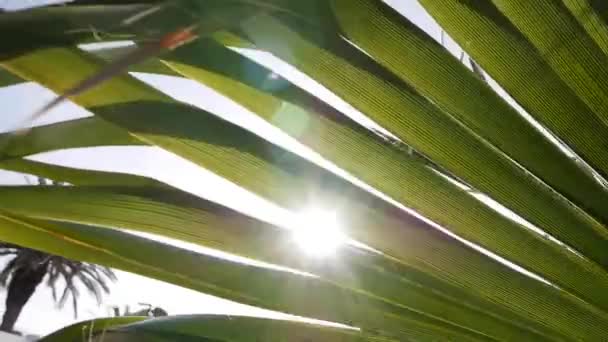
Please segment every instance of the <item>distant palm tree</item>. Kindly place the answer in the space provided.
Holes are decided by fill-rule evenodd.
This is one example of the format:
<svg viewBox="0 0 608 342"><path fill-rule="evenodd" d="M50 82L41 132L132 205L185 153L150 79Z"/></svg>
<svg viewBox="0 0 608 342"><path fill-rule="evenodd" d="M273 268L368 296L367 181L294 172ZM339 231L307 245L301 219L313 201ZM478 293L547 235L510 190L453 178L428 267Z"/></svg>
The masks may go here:
<svg viewBox="0 0 608 342"><path fill-rule="evenodd" d="M117 276L108 268L84 262L76 261L7 243L0 243L0 255L14 255L13 259L8 262L0 274L0 285L7 286L7 293L5 309L0 330L11 332L23 308L38 286L47 277L47 284L52 290L54 300L62 307L71 295L75 317L77 313L77 301L79 294L77 280L101 303L102 292L109 293L108 280L114 281ZM57 285L60 278L65 285L60 297L57 296Z"/></svg>

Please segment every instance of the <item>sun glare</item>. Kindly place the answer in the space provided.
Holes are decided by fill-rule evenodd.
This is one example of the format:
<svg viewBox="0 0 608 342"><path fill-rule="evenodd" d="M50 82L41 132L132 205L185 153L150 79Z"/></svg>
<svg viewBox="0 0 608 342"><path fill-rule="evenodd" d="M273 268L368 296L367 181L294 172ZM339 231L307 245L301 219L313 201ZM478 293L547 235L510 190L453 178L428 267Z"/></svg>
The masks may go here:
<svg viewBox="0 0 608 342"><path fill-rule="evenodd" d="M297 244L306 254L316 257L325 257L330 255L336 251L338 247L346 242L346 238L340 229L339 223L335 213L319 209L308 209L296 215L297 222L293 225L294 229L294 239Z"/></svg>

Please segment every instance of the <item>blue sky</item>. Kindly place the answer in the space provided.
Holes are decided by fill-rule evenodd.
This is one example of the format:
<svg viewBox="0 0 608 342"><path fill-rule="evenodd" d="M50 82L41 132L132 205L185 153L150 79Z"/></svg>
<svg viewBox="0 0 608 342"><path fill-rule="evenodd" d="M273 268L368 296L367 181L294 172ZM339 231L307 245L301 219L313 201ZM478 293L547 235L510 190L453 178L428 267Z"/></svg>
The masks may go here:
<svg viewBox="0 0 608 342"><path fill-rule="evenodd" d="M104 147L106 148L68 150L37 155L32 159L73 167L133 173L153 177L190 192L275 224L283 225L293 216L287 212L212 173L161 149L149 147ZM113 286L111 295L106 297L105 305L97 306L93 299L82 296L79 319L108 315L109 306L130 304L133 308L140 301L163 307L172 314L201 313L221 313L257 315L270 315L268 311L251 308L161 282L119 271L119 281ZM268 140L291 150L364 186L359 182L253 114L211 90L192 81L175 79L163 76L135 75L180 100L199 106L251 130ZM20 125L31 114L56 96L42 87L32 84L22 84L0 89L0 96L6 116L0 123L0 131L9 131ZM16 327L29 333L45 334L74 321L71 309L56 310L48 290L41 287L27 305ZM330 92L289 66L264 53L248 51L241 52L268 66L276 72L307 89L342 111L368 125L374 124ZM384 0L439 41L441 34L440 28L415 0ZM71 103L65 103L33 124L41 124L91 115L86 111ZM36 179L15 173L0 171L0 184L22 184ZM3 0L0 5L9 8L24 5L24 0ZM456 55L460 54L459 47L446 36L445 41L449 50ZM179 245L206 253L216 252L185 244ZM495 205L497 209L513 219L523 222L511 213ZM4 300L4 290L0 295L0 300Z"/></svg>

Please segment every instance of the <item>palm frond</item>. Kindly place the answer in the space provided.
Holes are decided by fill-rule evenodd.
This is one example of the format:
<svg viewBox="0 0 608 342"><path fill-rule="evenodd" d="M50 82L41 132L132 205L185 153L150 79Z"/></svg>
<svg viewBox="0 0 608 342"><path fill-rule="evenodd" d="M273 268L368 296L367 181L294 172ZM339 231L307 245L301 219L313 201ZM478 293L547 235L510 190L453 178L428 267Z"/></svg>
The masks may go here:
<svg viewBox="0 0 608 342"><path fill-rule="evenodd" d="M92 338L165 340L185 338L243 342L280 340L292 332L316 341L441 340L476 341L503 340L603 340L608 332L608 189L604 185L608 176L608 16L603 5L589 0L487 1L419 0L441 27L440 43L382 0L231 0L109 1L78 0L66 5L0 14L2 86L32 80L58 93L57 103L68 98L96 116L33 128L25 134L0 133L0 168L52 179L46 186L0 187L0 249L0 255L15 255L0 275L0 283L8 283L14 269L45 267L51 288L63 278L67 287L53 293L60 304L75 302L82 288L100 300L114 274L87 261L124 269L252 305L353 325L362 330L354 333L254 319L173 318L111 327L104 336L90 329ZM33 154L70 148L125 145L156 146L173 153L228 180L289 212L298 211L312 196L341 208L349 216L344 233L380 253L348 245L337 249L335 258L316 263L295 253L291 234L277 227L145 177L72 168L29 160ZM212 113L173 99L125 71L180 77L209 87L279 129L350 175L347 179ZM294 82L292 77L262 66L240 47L270 53L304 73L383 128L373 130ZM116 228L159 234L313 275L309 276L211 258L123 233ZM148 44L180 42L161 38L186 26L199 38L169 49L146 51ZM120 40L131 40L131 47L82 49L80 44ZM460 61L444 45L444 32L462 47ZM58 256L17 247L9 243L83 260L66 262ZM514 99L500 95L493 80Z"/></svg>

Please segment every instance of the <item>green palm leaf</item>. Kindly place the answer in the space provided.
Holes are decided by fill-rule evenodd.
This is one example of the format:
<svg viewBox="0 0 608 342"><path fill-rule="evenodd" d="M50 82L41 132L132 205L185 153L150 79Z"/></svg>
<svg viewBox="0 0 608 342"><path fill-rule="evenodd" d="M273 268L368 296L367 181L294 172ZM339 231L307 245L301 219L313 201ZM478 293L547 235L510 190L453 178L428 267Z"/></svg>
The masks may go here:
<svg viewBox="0 0 608 342"><path fill-rule="evenodd" d="M608 123L608 115L606 111L608 107L608 84L604 81L608 75L608 70L604 67L608 61L608 57L578 23L564 4L551 1L538 1L533 5L525 1L507 1L497 0L493 2L496 6L527 39L535 46L539 53L559 76L563 79L578 97L585 102L604 123Z"/></svg>
<svg viewBox="0 0 608 342"><path fill-rule="evenodd" d="M584 28L587 33L602 50L604 54L608 54L608 26L602 15L601 3L596 1L582 0L565 0L563 1L572 14Z"/></svg>
<svg viewBox="0 0 608 342"><path fill-rule="evenodd" d="M484 138L560 193L604 223L608 223L608 192L602 188L589 172L585 172L573 159L561 151L501 98L484 82L478 78L438 43L388 6L373 0L341 1L333 1L335 12L348 39L372 55L374 59L403 79L445 111L466 125L477 134ZM360 25L360 21L368 21L370 25ZM386 37L378 41L378 36ZM460 90L455 93L454 86Z"/></svg>
<svg viewBox="0 0 608 342"><path fill-rule="evenodd" d="M356 324L366 330L371 329L381 335L398 337L410 334L422 336L436 335L465 340L487 340L483 336L408 310L395 307L389 312L380 309L391 307L371 298L366 298L313 277L293 273L237 263L180 249L114 230L75 225L60 225L3 214L0 218L0 233L3 240L13 243L31 246L47 252L105 265L148 276L243 303L280 310L284 309L293 313ZM311 293L315 299L311 300Z"/></svg>
<svg viewBox="0 0 608 342"><path fill-rule="evenodd" d="M608 176L608 157L603 148L608 145L608 130L603 122L590 107L581 100L568 85L546 62L531 43L489 2L468 1L466 4L449 1L421 0L424 7L461 46L466 46L467 51L527 112L553 132L604 177Z"/></svg>
<svg viewBox="0 0 608 342"><path fill-rule="evenodd" d="M88 338L97 335L103 335L108 329L123 325L126 325L146 319L148 317L141 317L132 316L128 317L117 317L97 319L81 322L68 326L38 340L42 342L85 341Z"/></svg>
<svg viewBox="0 0 608 342"><path fill-rule="evenodd" d="M298 322L246 317L203 315L193 315L162 318L150 320L144 322L118 325L95 331L93 341L102 341L106 342L119 341L142 340L158 342L167 341L232 342L256 342L261 340L271 342L291 341L350 342L377 341L389 341L382 338L368 338L354 331ZM40 342L66 341L73 342L80 342L79 336L66 331L61 330L53 334L53 339L49 337L43 338ZM103 324L107 321L113 324L113 319L84 322L84 326ZM69 328L73 330L81 328L80 324Z"/></svg>
<svg viewBox="0 0 608 342"><path fill-rule="evenodd" d="M111 186L118 186L139 187L143 186L164 187L165 185L157 181L152 179L125 174L112 172L102 172L65 167L26 159L8 159L10 160L0 161L0 169L34 175L60 182L65 182L76 185Z"/></svg>
<svg viewBox="0 0 608 342"><path fill-rule="evenodd" d="M4 161L9 159L22 157L34 154L56 150L74 148L117 145L144 145L145 143L131 136L121 129L104 121L94 117L89 117L60 123L41 126L32 128L25 134L16 134L13 132L4 133L0 134L0 160Z"/></svg>

